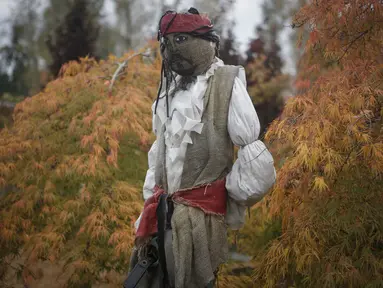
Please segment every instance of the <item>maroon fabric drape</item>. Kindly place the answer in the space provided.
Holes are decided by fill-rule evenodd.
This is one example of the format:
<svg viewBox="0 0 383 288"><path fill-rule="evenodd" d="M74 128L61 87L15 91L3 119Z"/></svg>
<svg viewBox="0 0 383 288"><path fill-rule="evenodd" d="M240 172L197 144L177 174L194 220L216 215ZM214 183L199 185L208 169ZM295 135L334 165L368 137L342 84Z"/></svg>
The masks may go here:
<svg viewBox="0 0 383 288"><path fill-rule="evenodd" d="M169 197L174 201L174 202L201 209L205 214L226 215L226 200L227 194L225 186L225 179L218 180L210 184L186 190L177 191ZM147 237L157 233L157 222L156 211L160 195L165 194L164 190L156 186L155 189L155 193L145 201L144 208L136 235L136 237Z"/></svg>

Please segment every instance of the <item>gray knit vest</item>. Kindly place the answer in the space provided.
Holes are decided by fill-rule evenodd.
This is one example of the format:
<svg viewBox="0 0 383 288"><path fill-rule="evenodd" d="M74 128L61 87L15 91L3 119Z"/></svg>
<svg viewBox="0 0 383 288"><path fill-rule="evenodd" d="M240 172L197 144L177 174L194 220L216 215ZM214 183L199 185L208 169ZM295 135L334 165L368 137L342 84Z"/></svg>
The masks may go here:
<svg viewBox="0 0 383 288"><path fill-rule="evenodd" d="M233 165L234 153L233 144L228 133L227 125L228 121L228 113L231 96L235 78L238 74L239 70L239 66L232 66L226 65L216 69L215 74L208 79L208 86L204 98L204 112L201 120L204 125L201 134L194 132L191 133L193 144L188 144L184 164L181 182L180 190L194 187L210 183L223 178L229 173ZM162 130L158 136L158 149L155 173L155 180L157 185L167 191L166 156L166 151L164 135L165 125L163 125Z"/></svg>

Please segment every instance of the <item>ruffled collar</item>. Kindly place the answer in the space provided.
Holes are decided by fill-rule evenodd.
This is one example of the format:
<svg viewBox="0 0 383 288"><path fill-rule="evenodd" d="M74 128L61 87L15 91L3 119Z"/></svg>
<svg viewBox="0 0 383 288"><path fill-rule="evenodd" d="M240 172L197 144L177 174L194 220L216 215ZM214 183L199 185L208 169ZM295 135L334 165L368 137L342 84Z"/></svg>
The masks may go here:
<svg viewBox="0 0 383 288"><path fill-rule="evenodd" d="M208 79L213 75L218 67L224 66L223 61L217 57L215 57L214 61L206 73L197 76L196 82L186 91L180 91L176 94L180 94L180 92L189 93L194 94L190 96L191 102L188 108L194 107L200 110L201 117L203 112L203 101L204 93L202 94L196 95L196 87L201 86L207 83ZM165 92L160 93L160 97L156 113L156 116L154 113L156 101L152 104L153 121L153 128L156 135L160 130L159 128L168 121L166 105ZM169 110L169 119L173 118L174 108L176 108L171 105L173 100L171 96L172 92L174 89L174 85L173 82L169 90L169 99L168 99L170 107ZM177 84L179 82L182 76L177 75L175 80Z"/></svg>

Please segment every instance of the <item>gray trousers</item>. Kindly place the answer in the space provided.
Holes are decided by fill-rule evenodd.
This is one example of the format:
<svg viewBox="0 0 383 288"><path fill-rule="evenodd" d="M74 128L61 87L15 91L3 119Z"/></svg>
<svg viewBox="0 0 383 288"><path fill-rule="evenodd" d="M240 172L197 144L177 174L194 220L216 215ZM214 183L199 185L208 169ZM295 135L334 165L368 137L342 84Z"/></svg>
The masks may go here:
<svg viewBox="0 0 383 288"><path fill-rule="evenodd" d="M172 230L166 230L165 233L165 245L166 263L169 281L170 287L173 288L175 287L175 268L173 251L172 240ZM215 279L208 284L205 288L214 288L215 286ZM205 287L200 287L203 288Z"/></svg>

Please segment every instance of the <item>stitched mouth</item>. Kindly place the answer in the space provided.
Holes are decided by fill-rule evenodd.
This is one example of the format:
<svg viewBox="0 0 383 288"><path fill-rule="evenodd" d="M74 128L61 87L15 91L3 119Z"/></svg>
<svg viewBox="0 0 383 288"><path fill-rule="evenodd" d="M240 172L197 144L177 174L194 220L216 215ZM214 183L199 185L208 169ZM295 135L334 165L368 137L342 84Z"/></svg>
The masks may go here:
<svg viewBox="0 0 383 288"><path fill-rule="evenodd" d="M179 74L183 76L192 74L194 70L192 63L187 59L182 56L183 55L177 54L173 54L171 58L171 64L172 70Z"/></svg>
<svg viewBox="0 0 383 288"><path fill-rule="evenodd" d="M183 55L177 54L173 55L172 54L171 61L171 62L175 63L179 63L186 62L188 64L190 64L190 61L182 56Z"/></svg>

